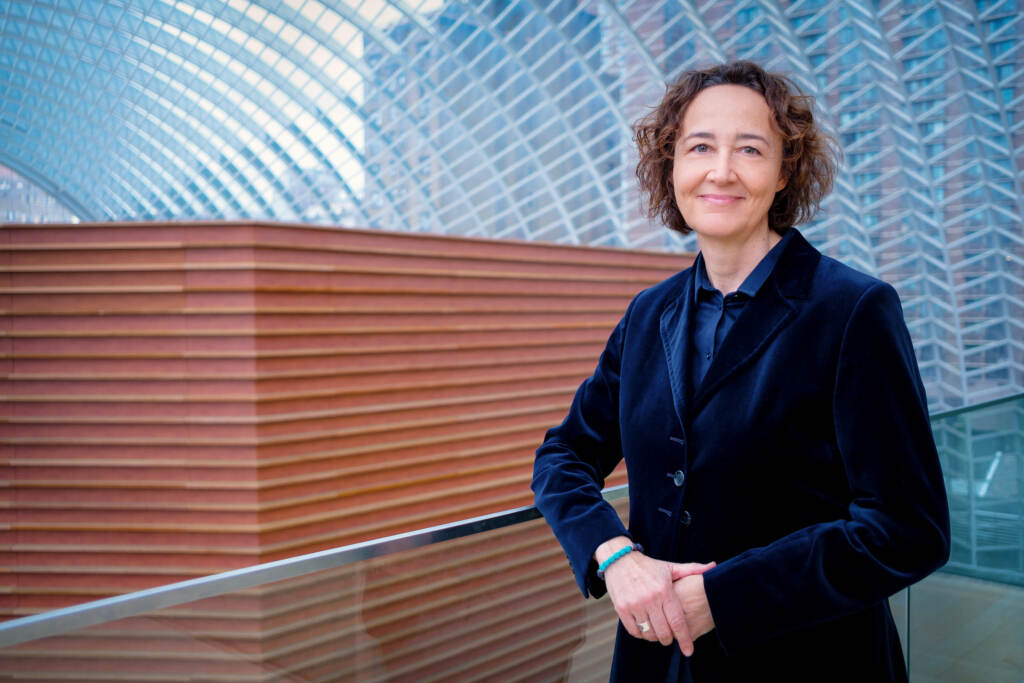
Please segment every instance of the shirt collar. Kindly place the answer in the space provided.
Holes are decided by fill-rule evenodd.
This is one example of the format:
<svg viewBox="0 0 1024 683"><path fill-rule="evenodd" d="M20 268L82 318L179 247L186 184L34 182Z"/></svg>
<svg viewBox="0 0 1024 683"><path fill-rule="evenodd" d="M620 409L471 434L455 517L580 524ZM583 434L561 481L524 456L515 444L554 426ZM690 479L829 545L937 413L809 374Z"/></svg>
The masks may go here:
<svg viewBox="0 0 1024 683"><path fill-rule="evenodd" d="M795 231L789 228L782 237L780 241L766 254L754 269L745 279L736 291L742 293L751 298L757 294L773 270L786 246L790 242ZM702 290L712 294L718 290L711 284L705 267L702 253L698 253L696 264L696 285L694 289L694 301L698 302Z"/></svg>

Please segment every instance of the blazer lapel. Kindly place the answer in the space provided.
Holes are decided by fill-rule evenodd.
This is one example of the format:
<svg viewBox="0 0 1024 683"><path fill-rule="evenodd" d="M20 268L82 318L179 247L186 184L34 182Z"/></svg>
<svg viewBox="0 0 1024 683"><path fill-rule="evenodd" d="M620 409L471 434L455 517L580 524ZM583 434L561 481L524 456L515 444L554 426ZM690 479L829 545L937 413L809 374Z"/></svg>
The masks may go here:
<svg viewBox="0 0 1024 683"><path fill-rule="evenodd" d="M687 276L683 280L683 285L668 302L662 311L660 318L660 335L666 359L672 397L676 414L681 426L685 428L688 398L692 395L692 382L689 359L692 352L692 340L688 331L693 321L693 297L694 277L692 266Z"/></svg>
<svg viewBox="0 0 1024 683"><path fill-rule="evenodd" d="M699 411L715 391L735 373L755 360L779 331L796 315L797 309L791 299L806 299L811 279L821 256L798 232L776 264L772 273L754 298L750 300L730 331L693 396L691 412Z"/></svg>

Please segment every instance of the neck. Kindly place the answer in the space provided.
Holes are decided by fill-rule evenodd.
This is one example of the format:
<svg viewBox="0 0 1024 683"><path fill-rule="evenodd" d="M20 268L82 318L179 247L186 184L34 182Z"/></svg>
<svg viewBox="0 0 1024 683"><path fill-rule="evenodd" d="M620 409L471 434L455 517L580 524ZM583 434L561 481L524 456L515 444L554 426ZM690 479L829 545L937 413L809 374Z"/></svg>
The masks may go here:
<svg viewBox="0 0 1024 683"><path fill-rule="evenodd" d="M751 236L742 242L724 241L698 235L698 241L709 280L714 287L724 294L736 291L767 253L781 240L781 236L772 230L767 229Z"/></svg>

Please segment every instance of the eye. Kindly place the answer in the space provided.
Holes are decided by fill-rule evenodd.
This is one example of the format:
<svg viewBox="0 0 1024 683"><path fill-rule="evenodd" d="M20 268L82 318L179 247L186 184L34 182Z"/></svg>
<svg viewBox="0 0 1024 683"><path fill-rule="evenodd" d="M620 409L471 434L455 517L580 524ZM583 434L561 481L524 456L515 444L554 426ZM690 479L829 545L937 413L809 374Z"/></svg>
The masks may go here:
<svg viewBox="0 0 1024 683"><path fill-rule="evenodd" d="M703 143L699 143L692 148L692 151L699 153L706 153L710 149L708 145Z"/></svg>
<svg viewBox="0 0 1024 683"><path fill-rule="evenodd" d="M741 152L746 155L751 155L753 156L760 155L760 151L756 148L751 146L746 146L741 148Z"/></svg>

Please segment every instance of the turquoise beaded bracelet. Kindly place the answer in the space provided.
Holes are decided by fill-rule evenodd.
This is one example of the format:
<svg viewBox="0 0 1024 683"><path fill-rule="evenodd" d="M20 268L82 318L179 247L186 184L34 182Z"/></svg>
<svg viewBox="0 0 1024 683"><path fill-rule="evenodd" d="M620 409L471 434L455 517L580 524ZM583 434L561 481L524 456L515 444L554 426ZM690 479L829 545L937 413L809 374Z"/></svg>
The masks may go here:
<svg viewBox="0 0 1024 683"><path fill-rule="evenodd" d="M634 550L642 553L643 547L635 543L629 546L626 546L620 549L607 558L604 562L602 562L597 571L597 578L603 581L606 570L615 562Z"/></svg>

